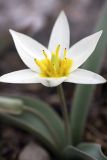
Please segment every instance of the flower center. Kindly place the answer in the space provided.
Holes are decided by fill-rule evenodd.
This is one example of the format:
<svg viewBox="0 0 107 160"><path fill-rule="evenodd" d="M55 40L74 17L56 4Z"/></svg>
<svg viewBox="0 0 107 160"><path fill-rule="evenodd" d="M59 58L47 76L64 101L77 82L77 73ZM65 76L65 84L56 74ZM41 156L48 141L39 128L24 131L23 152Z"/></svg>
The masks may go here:
<svg viewBox="0 0 107 160"><path fill-rule="evenodd" d="M67 52L65 47L65 50L64 48L63 58L60 58L59 54L60 46L59 44L56 48L55 52L52 52L52 55L50 59L48 57L45 51L43 49L43 53L45 58L41 60L34 59L36 64L39 66L41 72L40 73L41 76L44 77L60 77L67 76L69 73L73 63L73 60L66 57Z"/></svg>

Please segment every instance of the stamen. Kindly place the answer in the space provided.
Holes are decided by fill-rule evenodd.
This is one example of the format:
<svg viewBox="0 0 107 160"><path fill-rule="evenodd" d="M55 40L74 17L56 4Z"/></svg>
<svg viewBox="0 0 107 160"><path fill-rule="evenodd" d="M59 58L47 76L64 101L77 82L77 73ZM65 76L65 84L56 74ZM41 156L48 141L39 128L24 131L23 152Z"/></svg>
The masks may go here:
<svg viewBox="0 0 107 160"><path fill-rule="evenodd" d="M37 59L35 58L34 60L39 67L40 67L40 66Z"/></svg>
<svg viewBox="0 0 107 160"><path fill-rule="evenodd" d="M43 49L43 53L45 57L46 59L47 57L47 55L45 51Z"/></svg>
<svg viewBox="0 0 107 160"><path fill-rule="evenodd" d="M56 55L58 58L60 47L60 43L56 48Z"/></svg>
<svg viewBox="0 0 107 160"><path fill-rule="evenodd" d="M50 65L50 60L49 60L47 55L45 51L43 49L43 53L45 57L48 64Z"/></svg>
<svg viewBox="0 0 107 160"><path fill-rule="evenodd" d="M66 57L67 51L65 47L64 52L64 57Z"/></svg>
<svg viewBox="0 0 107 160"><path fill-rule="evenodd" d="M41 73L40 72L40 76L45 77L60 77L67 76L69 73L73 63L73 60L66 57L67 51L65 47L63 54L63 57L60 58L59 52L60 48L60 46L59 44L56 48L56 49L53 53L52 51L51 58L48 57L47 53L43 50L42 50L44 57L44 59L40 60L34 59L35 63L37 64L40 69Z"/></svg>
<svg viewBox="0 0 107 160"><path fill-rule="evenodd" d="M45 65L45 64L41 62L44 60L40 61L36 59L34 59L36 63L40 68L45 76L45 74L48 76L50 76L50 72L49 71Z"/></svg>
<svg viewBox="0 0 107 160"><path fill-rule="evenodd" d="M51 61L51 63L54 63L55 61L55 56L54 52L52 52Z"/></svg>

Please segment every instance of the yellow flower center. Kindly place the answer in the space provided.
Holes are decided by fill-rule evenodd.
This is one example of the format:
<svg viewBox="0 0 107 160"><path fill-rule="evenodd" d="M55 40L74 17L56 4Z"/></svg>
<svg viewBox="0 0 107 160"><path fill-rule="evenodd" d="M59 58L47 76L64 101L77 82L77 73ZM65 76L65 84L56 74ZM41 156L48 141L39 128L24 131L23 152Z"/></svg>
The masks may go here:
<svg viewBox="0 0 107 160"><path fill-rule="evenodd" d="M73 60L66 57L67 52L65 47L65 50L64 48L63 58L60 58L59 54L60 46L59 44L56 48L55 52L52 52L52 55L50 59L48 57L45 51L43 49L43 53L45 58L41 60L34 59L36 64L39 66L41 72L40 73L41 76L44 77L60 77L67 76L69 73L73 63Z"/></svg>

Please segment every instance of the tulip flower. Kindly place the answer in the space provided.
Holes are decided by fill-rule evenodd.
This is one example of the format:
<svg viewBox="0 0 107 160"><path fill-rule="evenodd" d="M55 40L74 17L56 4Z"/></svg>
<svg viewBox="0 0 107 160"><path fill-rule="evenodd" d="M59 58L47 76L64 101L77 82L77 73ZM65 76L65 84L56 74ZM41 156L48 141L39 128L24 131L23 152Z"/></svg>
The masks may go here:
<svg viewBox="0 0 107 160"><path fill-rule="evenodd" d="M53 87L57 86L63 82L66 82L82 84L98 84L106 82L104 78L97 74L87 70L79 68L87 59L93 52L102 33L102 31L100 31L85 38L81 40L69 48L70 38L69 24L68 23L67 18L64 12L62 11L58 17L53 28L50 38L48 48L44 47L43 45L29 37L21 33L15 32L17 31L10 30L10 32L13 38L18 53L22 60L26 65L29 69L25 69L6 74L0 77L0 81L2 82L11 83L40 83L44 85L49 87Z"/></svg>

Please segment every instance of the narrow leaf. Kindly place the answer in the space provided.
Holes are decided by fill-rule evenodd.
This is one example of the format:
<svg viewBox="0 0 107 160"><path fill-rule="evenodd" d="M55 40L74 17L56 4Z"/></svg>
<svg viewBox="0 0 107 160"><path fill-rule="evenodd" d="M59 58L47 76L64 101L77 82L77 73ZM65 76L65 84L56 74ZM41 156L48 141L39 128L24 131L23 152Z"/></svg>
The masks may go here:
<svg viewBox="0 0 107 160"><path fill-rule="evenodd" d="M50 150L54 152L58 152L58 149L53 140L49 132L48 131L48 130L44 125L39 118L35 117L33 114L26 112L25 112L19 116L14 116L6 114L1 114L0 116L0 120L3 122L5 122L9 124L13 124L16 128L16 126L20 128L21 129L25 130L30 133L37 137L42 144L43 142L43 146L44 145Z"/></svg>
<svg viewBox="0 0 107 160"><path fill-rule="evenodd" d="M86 122L88 113L89 111L89 106L92 99L95 87L96 86L86 85L78 85L76 88L76 89L73 102L71 115L70 116L71 121L72 143L74 145L76 145L81 141L83 134ZM107 2L106 2L103 9L102 8L102 13L100 19L94 32L98 31L99 30L103 30L103 33L99 42L96 49L92 55L89 59L85 64L83 68L93 71L98 73L100 71L104 57L105 57L105 52L107 41Z"/></svg>
<svg viewBox="0 0 107 160"><path fill-rule="evenodd" d="M64 129L63 124L61 120L57 114L50 106L43 102L37 99L35 99L25 96L12 96L12 98L17 98L22 100L24 105L25 106L30 107L28 108L35 110L33 111L40 113L42 117L46 118L45 119L48 123L48 125L50 125L54 132L56 139L52 137L52 136L49 130L45 124L43 120L39 119L39 117L27 111L26 112L24 111L20 116L16 116L2 115L2 117L4 117L8 120L14 123L15 125L15 123L22 128L24 128L23 127L31 132L32 129L33 131L33 135L34 133L40 136L40 139L42 136L42 140L43 142L43 137L47 143L47 144L50 143L52 147L53 146L57 148L57 149L60 148L60 149L63 148L65 142L64 137ZM58 140L58 143L55 142Z"/></svg>
<svg viewBox="0 0 107 160"><path fill-rule="evenodd" d="M107 158L103 153L101 149L101 146L99 144L89 143L82 143L78 145L78 147L80 150L85 152L94 158L96 158L98 160L107 160Z"/></svg>
<svg viewBox="0 0 107 160"><path fill-rule="evenodd" d="M16 98L20 98L22 101L23 99L23 101L25 105L26 107L26 105L29 106L38 111L42 114L47 118L49 124L52 126L56 133L57 139L58 137L59 142L61 145L62 146L66 145L65 144L64 128L63 124L61 119L58 115L52 108L51 106L50 106L46 103L38 99L31 98L27 96L19 96Z"/></svg>
<svg viewBox="0 0 107 160"><path fill-rule="evenodd" d="M71 145L67 147L66 147L63 153L64 160L98 160L94 158L89 155L85 152L84 151L77 149L79 148L74 147Z"/></svg>

